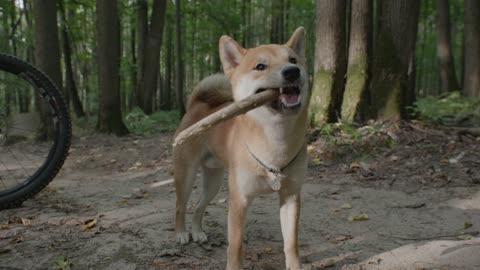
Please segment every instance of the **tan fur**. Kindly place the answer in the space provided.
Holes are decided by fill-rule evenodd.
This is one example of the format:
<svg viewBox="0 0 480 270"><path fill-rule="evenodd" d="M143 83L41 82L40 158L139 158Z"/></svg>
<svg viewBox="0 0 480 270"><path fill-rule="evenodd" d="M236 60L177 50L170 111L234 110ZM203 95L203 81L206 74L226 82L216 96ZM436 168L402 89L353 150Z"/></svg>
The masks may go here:
<svg viewBox="0 0 480 270"><path fill-rule="evenodd" d="M301 70L299 81L302 91L302 102L299 111L290 115L274 112L266 105L217 125L203 137L191 140L174 149L175 184L177 197L176 214L176 226L177 240L183 244L189 243L189 234L186 230L185 221L186 206L192 189L197 168L202 167L204 192L193 216L192 237L195 242L207 241L207 237L201 228L202 219L205 208L218 191L222 183L224 167L229 173L228 185L229 195L227 270L243 270L243 249L242 244L246 212L255 197L260 194L272 192L267 172L248 152L247 147L264 163L280 168L295 160L283 172L286 176L278 193L280 197L280 213L287 269L296 270L300 269L297 238L301 186L304 180L307 160L305 140L308 106L310 95L307 84L304 54L304 35L303 28L299 28L286 45L265 45L248 50L243 48L231 38L225 36L220 39L220 53L225 75L213 75L200 82L192 93L186 114L183 118L177 133L231 102L233 97L236 101L254 93L259 88L277 88L287 84L283 78L282 70L293 65L289 61L289 57L295 57ZM253 71L259 61L266 64L267 68L262 71Z"/></svg>

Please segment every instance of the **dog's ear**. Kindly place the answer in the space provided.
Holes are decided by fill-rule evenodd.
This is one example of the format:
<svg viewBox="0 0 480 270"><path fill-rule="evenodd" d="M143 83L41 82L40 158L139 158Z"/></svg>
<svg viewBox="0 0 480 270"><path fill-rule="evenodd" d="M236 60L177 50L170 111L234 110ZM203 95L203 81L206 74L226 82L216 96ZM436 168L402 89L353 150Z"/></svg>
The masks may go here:
<svg viewBox="0 0 480 270"><path fill-rule="evenodd" d="M305 37L305 31L303 27L298 27L292 35L286 45L295 51L300 57L304 59L305 57L305 42L306 44Z"/></svg>
<svg viewBox="0 0 480 270"><path fill-rule="evenodd" d="M238 66L246 51L243 47L242 47L232 38L225 35L220 38L219 43L219 51L220 57L223 67L224 72L227 77L230 77L234 69Z"/></svg>

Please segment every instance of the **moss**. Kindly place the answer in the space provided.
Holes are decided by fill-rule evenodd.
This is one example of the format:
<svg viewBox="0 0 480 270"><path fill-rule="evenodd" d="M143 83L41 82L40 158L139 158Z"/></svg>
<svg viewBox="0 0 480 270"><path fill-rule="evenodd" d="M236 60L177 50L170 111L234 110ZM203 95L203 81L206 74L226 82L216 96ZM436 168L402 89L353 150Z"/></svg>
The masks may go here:
<svg viewBox="0 0 480 270"><path fill-rule="evenodd" d="M332 102L332 91L334 80L334 74L333 72L321 69L316 72L315 75L312 90L311 102L310 109L312 124L314 126L318 126L329 121L329 113Z"/></svg>
<svg viewBox="0 0 480 270"><path fill-rule="evenodd" d="M358 56L348 67L347 80L346 86L343 98L342 108L341 112L342 120L349 122L353 122L356 115L359 109L360 103L365 91L367 87L368 74L367 70L368 68L367 57L366 53Z"/></svg>

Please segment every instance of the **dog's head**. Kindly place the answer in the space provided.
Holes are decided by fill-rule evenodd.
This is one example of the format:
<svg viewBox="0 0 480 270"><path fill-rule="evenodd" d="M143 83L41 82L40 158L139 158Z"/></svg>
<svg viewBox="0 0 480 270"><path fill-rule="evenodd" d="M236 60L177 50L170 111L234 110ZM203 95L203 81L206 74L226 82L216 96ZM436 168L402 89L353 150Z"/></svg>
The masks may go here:
<svg viewBox="0 0 480 270"><path fill-rule="evenodd" d="M307 81L307 76L305 58L305 37L304 28L300 27L293 34L287 43L283 45L272 44L268 45L264 45L250 49L245 49L229 36L222 36L219 43L220 56L223 66L224 72L231 82L233 91L233 97L237 101L266 89L273 89L277 90L281 93L278 99L255 110L258 113L280 115L294 115L308 106L309 95Z"/></svg>

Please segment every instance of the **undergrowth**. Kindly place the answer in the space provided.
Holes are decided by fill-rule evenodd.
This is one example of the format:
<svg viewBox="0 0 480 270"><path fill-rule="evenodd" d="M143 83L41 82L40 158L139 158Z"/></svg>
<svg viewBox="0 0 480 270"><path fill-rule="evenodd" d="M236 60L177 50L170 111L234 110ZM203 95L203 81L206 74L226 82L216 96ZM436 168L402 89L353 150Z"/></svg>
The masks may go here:
<svg viewBox="0 0 480 270"><path fill-rule="evenodd" d="M457 116L468 116L477 121L480 121L480 98L475 98L462 96L459 92L452 92L447 95L436 97L429 96L418 99L413 110L421 119L437 123L441 123L446 117Z"/></svg>
<svg viewBox="0 0 480 270"><path fill-rule="evenodd" d="M125 123L130 132L139 135L150 135L162 132L169 131L174 131L178 125L180 117L178 111L162 111L156 112L151 115L146 115L140 108L136 107L130 112L125 116Z"/></svg>

